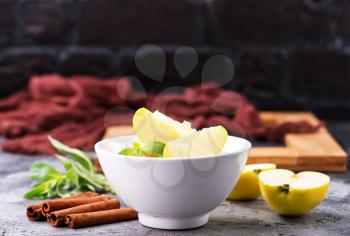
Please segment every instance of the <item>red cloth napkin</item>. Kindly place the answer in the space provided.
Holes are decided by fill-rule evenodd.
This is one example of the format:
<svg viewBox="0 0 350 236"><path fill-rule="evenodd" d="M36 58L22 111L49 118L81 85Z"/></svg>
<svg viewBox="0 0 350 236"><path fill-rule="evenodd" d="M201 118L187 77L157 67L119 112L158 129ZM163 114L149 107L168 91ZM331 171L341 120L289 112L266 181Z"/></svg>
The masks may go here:
<svg viewBox="0 0 350 236"><path fill-rule="evenodd" d="M47 135L51 135L68 145L86 150L92 150L94 143L101 138L107 125L131 125L132 111L122 115L116 115L110 114L106 117L106 112L111 108L115 106L127 106L133 108L141 106L145 103L145 99L134 100L133 96L138 95L131 88L129 81L125 78L114 78L106 80L85 76L78 76L67 79L57 75L47 75L40 77L33 77L30 82L27 91L22 91L6 99L0 101L0 133L7 138L3 144L3 148L5 151L26 153L31 154L48 154L54 152L47 140ZM123 91L123 99L117 90Z"/></svg>
<svg viewBox="0 0 350 236"><path fill-rule="evenodd" d="M27 90L19 92L6 99L0 100L0 134L7 138L3 144L3 150L11 152L18 152L32 154L51 154L53 150L47 140L48 134L70 146L86 150L92 150L95 143L101 139L106 127L113 125L131 125L133 112L138 108L144 106L152 110L159 110L180 121L187 120L192 122L194 128L202 128L220 124L226 127L230 133L251 139L261 137L273 141L282 139L286 133L294 132L312 132L319 129L306 122L288 123L271 127L264 127L259 118L257 109L243 96L237 93L218 88L213 84L207 84L188 88L180 93L176 93L156 95L151 94L147 95L133 89L129 80L123 77L113 78L107 80L86 76L76 76L68 79L57 75L47 75L38 77L36 76L31 79ZM109 112L112 107L118 107L118 113Z"/></svg>

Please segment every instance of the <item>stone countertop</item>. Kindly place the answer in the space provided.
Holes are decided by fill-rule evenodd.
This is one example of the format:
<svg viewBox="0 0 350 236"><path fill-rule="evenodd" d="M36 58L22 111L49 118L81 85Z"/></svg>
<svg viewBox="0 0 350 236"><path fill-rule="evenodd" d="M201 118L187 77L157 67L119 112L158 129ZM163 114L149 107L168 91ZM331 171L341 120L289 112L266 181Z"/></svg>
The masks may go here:
<svg viewBox="0 0 350 236"><path fill-rule="evenodd" d="M328 197L324 202L310 213L301 217L281 217L270 210L261 198L255 201L243 202L235 202L223 201L216 209L211 212L209 223L203 227L194 230L176 231L167 231L148 228L140 225L137 220L133 221L110 224L74 230L66 228L54 228L43 222L29 222L25 215L25 208L30 202L22 199L23 194L27 191L30 185L28 178L28 169L34 161L47 161L58 167L58 161L50 157L38 156L34 157L0 152L0 235L92 235L192 235L258 235L350 235L350 172L339 174L331 174L332 181ZM331 131L343 146L346 151L350 154L350 123L342 122L330 122L329 127Z"/></svg>

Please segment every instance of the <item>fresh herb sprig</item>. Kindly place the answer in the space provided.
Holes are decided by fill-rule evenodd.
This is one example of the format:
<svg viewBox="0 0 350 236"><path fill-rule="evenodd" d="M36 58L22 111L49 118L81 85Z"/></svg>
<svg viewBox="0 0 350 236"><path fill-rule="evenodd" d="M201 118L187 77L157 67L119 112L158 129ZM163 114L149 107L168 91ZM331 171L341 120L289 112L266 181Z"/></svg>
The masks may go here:
<svg viewBox="0 0 350 236"><path fill-rule="evenodd" d="M33 181L32 185L32 189L27 192L23 197L26 199L41 199L57 197L64 197L88 191L99 192L111 192L110 186L104 176L95 172L94 167L88 156L83 152L77 149L71 148L56 140L49 136L50 144L60 153L55 155L63 165L65 172L59 172L54 167L47 163L43 162L34 163L31 167L30 172L30 177Z"/></svg>
<svg viewBox="0 0 350 236"><path fill-rule="evenodd" d="M133 146L131 147L126 148L120 151L119 154L123 155L134 156L138 156L157 157L161 157L163 156L163 152L165 145L164 143L157 141L148 141L150 142L145 142L141 144L137 143L138 142L133 142Z"/></svg>

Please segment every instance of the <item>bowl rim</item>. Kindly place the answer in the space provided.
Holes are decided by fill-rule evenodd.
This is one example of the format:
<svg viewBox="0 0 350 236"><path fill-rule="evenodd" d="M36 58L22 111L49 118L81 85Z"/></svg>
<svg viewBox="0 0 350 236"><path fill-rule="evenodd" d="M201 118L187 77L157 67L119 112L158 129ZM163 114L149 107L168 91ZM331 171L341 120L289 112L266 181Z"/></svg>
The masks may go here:
<svg viewBox="0 0 350 236"><path fill-rule="evenodd" d="M218 157L222 157L229 156L241 153L246 151L250 151L250 150L252 146L251 142L246 139L238 137L232 136L228 136L228 139L237 139L242 141L246 144L241 146L243 147L239 149L238 150L216 155L201 156L187 157L182 157L160 158L153 157L139 156L134 156L122 155L117 153L113 153L104 149L104 148L100 147L103 143L110 142L113 140L124 139L129 137L131 138L137 136L135 135L126 135L124 136L120 136L101 140L94 145L95 152L97 153L98 151L110 155L112 155L119 158L129 158L139 160L145 160L151 161L149 160L169 161L188 160L201 159L201 160L214 158Z"/></svg>

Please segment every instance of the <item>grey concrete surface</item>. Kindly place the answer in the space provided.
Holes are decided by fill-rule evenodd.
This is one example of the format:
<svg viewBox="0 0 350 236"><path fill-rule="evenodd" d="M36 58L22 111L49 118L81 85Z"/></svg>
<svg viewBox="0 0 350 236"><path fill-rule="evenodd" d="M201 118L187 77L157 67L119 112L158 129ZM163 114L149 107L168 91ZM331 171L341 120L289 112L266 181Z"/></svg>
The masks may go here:
<svg viewBox="0 0 350 236"><path fill-rule="evenodd" d="M56 228L50 227L46 222L31 222L26 219L25 212L25 207L32 201L27 201L22 199L23 194L29 189L30 183L28 179L28 172L29 168L33 162L42 160L50 162L55 166L59 166L57 160L51 157L37 157L6 153L0 152L0 235L81 235L192 235L245 235L316 235L320 236L325 235L350 235L350 172L342 174L331 174L332 181L328 197L323 203L307 215L300 217L283 217L276 214L269 209L262 199L246 202L230 202L226 201L220 204L216 209L211 212L209 223L203 227L194 230L176 231L169 231L153 229L142 226L136 220L132 221L98 226L74 230L66 228ZM348 139L342 139L342 143L348 152L350 145ZM344 130L337 126L333 126L340 131L339 138L348 137L341 134Z"/></svg>

